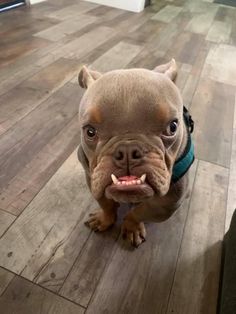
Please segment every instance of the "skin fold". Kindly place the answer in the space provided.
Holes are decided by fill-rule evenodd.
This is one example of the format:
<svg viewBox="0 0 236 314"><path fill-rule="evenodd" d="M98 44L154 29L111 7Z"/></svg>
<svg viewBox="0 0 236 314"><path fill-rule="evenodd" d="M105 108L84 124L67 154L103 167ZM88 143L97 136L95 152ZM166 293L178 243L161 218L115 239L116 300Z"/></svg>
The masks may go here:
<svg viewBox="0 0 236 314"><path fill-rule="evenodd" d="M131 209L125 217L122 226L122 234L133 246L138 246L145 240L146 234L144 223L149 221L161 222L169 218L182 203L188 191L188 172L175 183L171 182L172 171L174 163L182 155L187 143L187 130L183 118L183 102L179 91L174 82L177 72L176 62L172 59L169 63L157 67L152 71L144 69L115 70L104 74L83 67L79 74L79 85L87 90L80 103L79 120L81 131L81 143L78 150L78 157L85 171L87 183L100 208L91 214L86 224L95 231L104 231L115 223L119 203L128 203L132 205ZM141 184L121 184L123 180L134 178L137 182L144 173L146 178ZM113 174L120 181L119 185L113 183L111 176Z"/></svg>

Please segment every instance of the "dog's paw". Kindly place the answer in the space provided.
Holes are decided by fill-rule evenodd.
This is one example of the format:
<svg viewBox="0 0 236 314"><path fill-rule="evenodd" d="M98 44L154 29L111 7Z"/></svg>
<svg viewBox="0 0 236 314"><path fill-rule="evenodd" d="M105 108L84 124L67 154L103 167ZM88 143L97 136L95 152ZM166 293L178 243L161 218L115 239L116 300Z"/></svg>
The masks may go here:
<svg viewBox="0 0 236 314"><path fill-rule="evenodd" d="M146 235L146 230L143 222L137 223L139 222L132 221L134 220L125 219L122 225L122 234L123 238L128 240L133 246L137 248L137 247L145 241Z"/></svg>
<svg viewBox="0 0 236 314"><path fill-rule="evenodd" d="M85 225L95 231L104 231L114 224L116 219L116 213L110 212L109 213L102 210L98 210L91 213L89 214L89 218L85 223Z"/></svg>

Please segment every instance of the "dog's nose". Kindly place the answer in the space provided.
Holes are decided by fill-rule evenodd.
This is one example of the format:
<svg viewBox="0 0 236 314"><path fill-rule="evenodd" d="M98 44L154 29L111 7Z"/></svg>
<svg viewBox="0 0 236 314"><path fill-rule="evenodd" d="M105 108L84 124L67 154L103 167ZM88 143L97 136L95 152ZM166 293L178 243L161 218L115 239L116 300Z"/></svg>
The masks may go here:
<svg viewBox="0 0 236 314"><path fill-rule="evenodd" d="M136 164L135 165L140 163L143 157L143 153L141 149L141 148L136 145L121 145L117 147L114 153L114 160L116 165L119 166L132 165Z"/></svg>

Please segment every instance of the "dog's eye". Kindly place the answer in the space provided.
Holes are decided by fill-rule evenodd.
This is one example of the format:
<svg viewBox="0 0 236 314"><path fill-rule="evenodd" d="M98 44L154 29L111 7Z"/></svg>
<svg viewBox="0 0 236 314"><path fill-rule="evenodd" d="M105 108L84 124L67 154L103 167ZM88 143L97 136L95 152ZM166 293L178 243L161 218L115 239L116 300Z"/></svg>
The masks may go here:
<svg viewBox="0 0 236 314"><path fill-rule="evenodd" d="M170 136L174 135L176 133L178 126L178 121L179 120L175 119L171 121L168 126L165 133L167 133L164 135Z"/></svg>
<svg viewBox="0 0 236 314"><path fill-rule="evenodd" d="M93 138L96 134L96 130L94 128L90 127L87 129L87 136L91 138Z"/></svg>
<svg viewBox="0 0 236 314"><path fill-rule="evenodd" d="M90 126L87 126L85 129L85 133L88 139L88 140L92 140L96 137L97 133L97 131L94 127Z"/></svg>

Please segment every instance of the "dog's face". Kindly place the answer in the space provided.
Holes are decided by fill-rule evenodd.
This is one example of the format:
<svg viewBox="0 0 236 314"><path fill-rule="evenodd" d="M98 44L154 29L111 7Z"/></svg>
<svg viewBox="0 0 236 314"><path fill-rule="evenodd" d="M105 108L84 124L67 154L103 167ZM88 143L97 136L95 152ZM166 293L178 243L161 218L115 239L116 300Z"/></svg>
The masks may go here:
<svg viewBox="0 0 236 314"><path fill-rule="evenodd" d="M171 178L172 168L177 156L183 137L183 120L182 101L179 91L171 79L175 78L176 70L175 62L171 60L169 64L159 67L154 71L142 69L118 70L109 72L103 75L89 70L84 67L81 71L79 77L80 86L87 88L80 105L79 119L82 130L81 145L79 151L79 158L87 172L87 176L91 179L90 185L92 193L97 200L106 197L118 202L140 202L155 195L163 196L168 192Z"/></svg>

